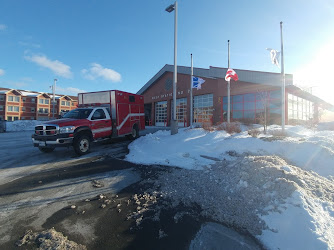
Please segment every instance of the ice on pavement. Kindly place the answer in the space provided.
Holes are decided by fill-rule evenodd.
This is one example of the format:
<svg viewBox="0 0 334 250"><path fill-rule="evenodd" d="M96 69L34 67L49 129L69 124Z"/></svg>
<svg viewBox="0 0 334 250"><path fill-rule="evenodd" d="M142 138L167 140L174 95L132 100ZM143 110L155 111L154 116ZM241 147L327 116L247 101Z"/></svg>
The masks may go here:
<svg viewBox="0 0 334 250"><path fill-rule="evenodd" d="M276 140L267 136L263 138L254 138L248 135L247 131L232 135L222 131L209 132L202 129L189 129L179 130L179 134L171 136L169 131L161 131L141 137L129 145L130 152L126 160L143 164L157 164L180 167L182 169L172 168L171 172L161 177L157 182L157 188L167 198L171 198L175 204L198 204L202 210L202 215L229 226L247 231L259 239L266 248L273 249L334 249L334 185L333 181L334 171L334 131L315 131L298 126L286 126L287 136ZM279 130L278 126L270 126L269 130Z"/></svg>

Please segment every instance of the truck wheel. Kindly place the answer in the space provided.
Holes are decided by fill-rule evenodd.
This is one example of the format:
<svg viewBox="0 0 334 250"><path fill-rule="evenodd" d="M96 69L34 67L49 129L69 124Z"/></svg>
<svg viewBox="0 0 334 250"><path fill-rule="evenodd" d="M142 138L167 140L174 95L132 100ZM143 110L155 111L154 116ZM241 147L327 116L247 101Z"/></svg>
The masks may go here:
<svg viewBox="0 0 334 250"><path fill-rule="evenodd" d="M53 152L55 148L51 148L39 147L39 150L44 153L49 153Z"/></svg>
<svg viewBox="0 0 334 250"><path fill-rule="evenodd" d="M130 138L134 140L135 139L139 137L139 130L137 125L134 125L131 132Z"/></svg>
<svg viewBox="0 0 334 250"><path fill-rule="evenodd" d="M79 136L76 140L75 138L73 146L75 151L78 155L83 155L89 152L90 148L90 138L86 135L81 135L83 136Z"/></svg>

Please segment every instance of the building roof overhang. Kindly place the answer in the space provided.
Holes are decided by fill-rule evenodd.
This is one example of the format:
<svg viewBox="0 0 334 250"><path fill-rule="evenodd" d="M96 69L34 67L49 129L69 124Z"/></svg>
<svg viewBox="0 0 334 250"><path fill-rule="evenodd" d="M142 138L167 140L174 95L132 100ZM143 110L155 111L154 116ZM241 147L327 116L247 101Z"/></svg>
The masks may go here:
<svg viewBox="0 0 334 250"><path fill-rule="evenodd" d="M238 75L239 81L258 84L274 86L281 86L281 74L279 73L266 72L245 70L238 69L234 69ZM209 69L199 68L193 68L193 75L200 77L218 79L225 79L226 71L227 73L227 68L213 67L211 65ZM137 93L141 95L151 87L158 80L167 72L174 72L174 66L166 64L163 68L146 83ZM191 68L183 66L177 66L177 70L178 74L182 74L191 75ZM293 74L286 74L285 77L286 85L293 85Z"/></svg>
<svg viewBox="0 0 334 250"><path fill-rule="evenodd" d="M318 104L321 108L329 110L334 111L334 105L333 105L310 93L306 91L305 91L298 87L294 85L290 85L292 86L287 86L286 88L288 92L302 98L313 102Z"/></svg>

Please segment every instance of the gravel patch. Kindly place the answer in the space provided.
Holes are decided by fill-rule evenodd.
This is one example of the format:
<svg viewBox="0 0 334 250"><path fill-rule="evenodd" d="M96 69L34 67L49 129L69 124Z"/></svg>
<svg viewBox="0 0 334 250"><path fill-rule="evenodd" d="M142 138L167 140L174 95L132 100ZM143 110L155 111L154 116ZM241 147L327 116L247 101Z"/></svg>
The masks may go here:
<svg viewBox="0 0 334 250"><path fill-rule="evenodd" d="M191 170L175 168L170 168L170 171L165 172L158 176L156 180L153 179L145 181L153 184L150 195L170 202L164 202L164 205L175 207L181 204L187 206L198 205L201 211L200 215L206 218L216 221L245 233L249 233L254 236L261 235L263 229L271 230L261 218L261 216L266 215L270 212L281 212L287 199L297 190L305 194L305 197L317 199L333 204L334 198L333 190L334 186L333 182L312 172L305 171L300 168L290 165L280 157L276 156L263 156L233 155L234 161L221 161L209 166L204 170ZM140 222L143 218L143 213L139 213L132 216L137 216L140 214ZM175 220L179 220L177 219L183 215L176 215Z"/></svg>
<svg viewBox="0 0 334 250"><path fill-rule="evenodd" d="M38 249L43 250L41 249L58 250L68 249L75 250L84 250L88 249L84 246L76 243L67 239L62 233L58 232L53 228L51 229L40 232L33 233L31 230L28 230L21 240L20 240L15 244L19 247L25 247L29 246Z"/></svg>

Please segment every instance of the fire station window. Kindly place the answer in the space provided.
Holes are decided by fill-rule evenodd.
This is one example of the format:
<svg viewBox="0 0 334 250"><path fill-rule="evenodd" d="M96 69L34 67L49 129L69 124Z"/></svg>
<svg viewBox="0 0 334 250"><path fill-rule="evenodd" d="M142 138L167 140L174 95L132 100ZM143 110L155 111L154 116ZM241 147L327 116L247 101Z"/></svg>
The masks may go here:
<svg viewBox="0 0 334 250"><path fill-rule="evenodd" d="M131 96L130 94L129 98L129 102L135 102L135 96Z"/></svg>
<svg viewBox="0 0 334 250"><path fill-rule="evenodd" d="M21 109L22 111L26 111L25 107L22 107Z"/></svg>
<svg viewBox="0 0 334 250"><path fill-rule="evenodd" d="M0 101L4 101L4 96L2 95L0 95Z"/></svg>
<svg viewBox="0 0 334 250"><path fill-rule="evenodd" d="M35 112L35 108L31 108L31 112Z"/></svg>
<svg viewBox="0 0 334 250"><path fill-rule="evenodd" d="M24 102L26 102L26 97L23 97L22 100Z"/></svg>
<svg viewBox="0 0 334 250"><path fill-rule="evenodd" d="M34 103L35 103L35 98L31 98L31 102Z"/></svg>
<svg viewBox="0 0 334 250"><path fill-rule="evenodd" d="M92 117L92 120L105 119L106 117L104 111L101 109L99 109L95 111Z"/></svg>
<svg viewBox="0 0 334 250"><path fill-rule="evenodd" d="M65 101L61 101L61 105L64 106L65 106Z"/></svg>
<svg viewBox="0 0 334 250"><path fill-rule="evenodd" d="M3 111L3 106L1 104L0 109L0 111Z"/></svg>

